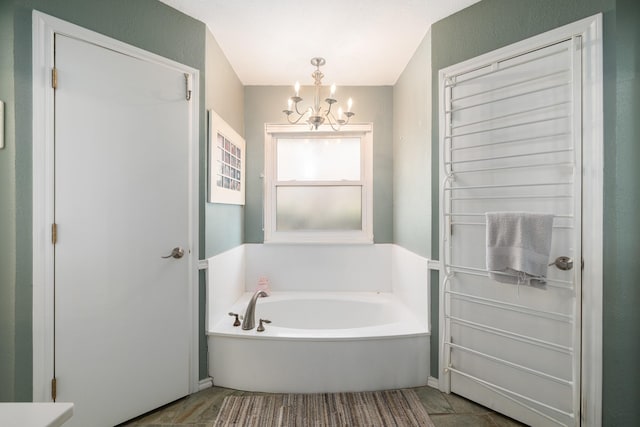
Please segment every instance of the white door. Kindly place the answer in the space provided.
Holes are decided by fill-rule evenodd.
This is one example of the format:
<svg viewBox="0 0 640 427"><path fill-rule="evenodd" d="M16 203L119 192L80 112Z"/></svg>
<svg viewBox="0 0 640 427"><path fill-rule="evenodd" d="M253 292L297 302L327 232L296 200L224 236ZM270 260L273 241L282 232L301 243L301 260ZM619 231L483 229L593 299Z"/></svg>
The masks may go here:
<svg viewBox="0 0 640 427"><path fill-rule="evenodd" d="M581 342L582 178L582 37L570 35L489 58L478 58L459 67L451 67L441 73L443 151L442 164L443 180L441 213L443 245L442 249L443 339L442 373L449 383L445 388L533 426L580 425ZM485 213L492 211L523 211L555 214L549 263L562 256L572 259L573 268L549 267L547 285L543 287L507 284L491 279L486 268L486 230Z"/></svg>
<svg viewBox="0 0 640 427"><path fill-rule="evenodd" d="M130 56L83 41L57 34L55 38L55 66L57 70L57 88L55 92L55 221L57 225L57 243L55 247L55 375L57 379L57 401L75 402L75 410L69 426L111 426L189 394L192 323L190 293L192 263L189 212L190 200L189 175L191 107L185 96L185 76L179 70ZM185 252L182 258L162 258L180 246Z"/></svg>

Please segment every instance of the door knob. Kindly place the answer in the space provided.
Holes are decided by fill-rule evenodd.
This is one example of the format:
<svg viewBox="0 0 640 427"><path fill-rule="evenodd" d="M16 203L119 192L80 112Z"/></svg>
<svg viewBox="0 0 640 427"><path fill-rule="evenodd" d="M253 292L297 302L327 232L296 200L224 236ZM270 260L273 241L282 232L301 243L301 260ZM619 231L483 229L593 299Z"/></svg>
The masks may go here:
<svg viewBox="0 0 640 427"><path fill-rule="evenodd" d="M564 256L560 256L553 262L548 265L550 266L555 265L558 269L566 271L567 270L571 270L573 267L573 261L571 258Z"/></svg>
<svg viewBox="0 0 640 427"><path fill-rule="evenodd" d="M183 249L180 247L174 247L170 255L160 257L164 259L173 257L171 258L179 259L183 257L184 253L184 249Z"/></svg>

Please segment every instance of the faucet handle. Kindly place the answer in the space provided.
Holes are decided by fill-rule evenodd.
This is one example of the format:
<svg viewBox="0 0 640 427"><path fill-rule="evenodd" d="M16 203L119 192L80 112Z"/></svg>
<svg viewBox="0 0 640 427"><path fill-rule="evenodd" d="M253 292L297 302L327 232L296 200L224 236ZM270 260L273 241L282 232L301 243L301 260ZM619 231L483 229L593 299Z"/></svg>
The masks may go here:
<svg viewBox="0 0 640 427"><path fill-rule="evenodd" d="M265 327L264 327L263 323L267 323L267 324L271 323L271 321L267 319L260 319L259 321L259 325L257 329L257 332L261 332L265 331Z"/></svg>
<svg viewBox="0 0 640 427"><path fill-rule="evenodd" d="M240 319L243 317L239 315L239 314L231 312L229 312L228 315L231 316L235 316L235 320L233 324L234 327L240 326L241 324Z"/></svg>

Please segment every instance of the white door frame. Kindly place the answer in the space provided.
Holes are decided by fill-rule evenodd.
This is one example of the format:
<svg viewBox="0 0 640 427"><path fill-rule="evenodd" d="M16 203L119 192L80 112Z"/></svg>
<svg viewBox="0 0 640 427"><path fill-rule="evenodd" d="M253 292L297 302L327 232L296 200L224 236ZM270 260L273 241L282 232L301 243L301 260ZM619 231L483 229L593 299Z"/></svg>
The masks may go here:
<svg viewBox="0 0 640 427"><path fill-rule="evenodd" d="M479 59L487 63L509 56L528 51L564 38L579 34L583 39L583 110L582 133L583 137L582 206L582 252L584 263L582 275L582 312L586 314L582 319L581 426L600 426L602 418L602 366L603 302L603 176L604 159L603 138L603 99L602 14L597 14L466 61L440 70L439 75L440 117L439 128L441 149L444 138L445 120L442 110L444 103L443 81L445 75L462 73L476 67ZM443 340L445 335L444 298L440 291L439 314L439 389L449 392L448 375L446 371ZM443 249L444 221L440 218L440 273L444 271L442 253ZM446 177L440 160L440 183Z"/></svg>
<svg viewBox="0 0 640 427"><path fill-rule="evenodd" d="M199 363L198 338L198 275L199 243L198 223L199 184L198 180L199 94L199 70L187 66L34 10L33 15L32 47L33 121L33 330L33 402L51 401L50 382L53 377L54 363L54 295L53 291L54 275L54 248L51 242L51 226L54 221L54 95L51 80L51 72L54 62L54 34L64 34L126 55L173 68L187 75L191 93L190 107L189 164L189 253L185 255L189 264L189 314L192 320L190 324L190 373L189 384L191 393L198 391Z"/></svg>

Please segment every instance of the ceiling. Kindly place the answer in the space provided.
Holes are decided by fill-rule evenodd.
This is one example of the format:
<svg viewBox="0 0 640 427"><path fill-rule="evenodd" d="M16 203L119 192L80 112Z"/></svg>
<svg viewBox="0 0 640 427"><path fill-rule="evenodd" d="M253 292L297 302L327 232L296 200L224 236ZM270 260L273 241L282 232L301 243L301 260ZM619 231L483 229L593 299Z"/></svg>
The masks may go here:
<svg viewBox="0 0 640 427"><path fill-rule="evenodd" d="M299 80L302 85L312 85L310 58L317 56L325 57L327 64L321 69L325 76L324 84L351 85L394 85L432 24L480 0L336 0L313 1L305 0L159 0L170 6L205 23L213 35L241 81L245 85L289 85Z"/></svg>

